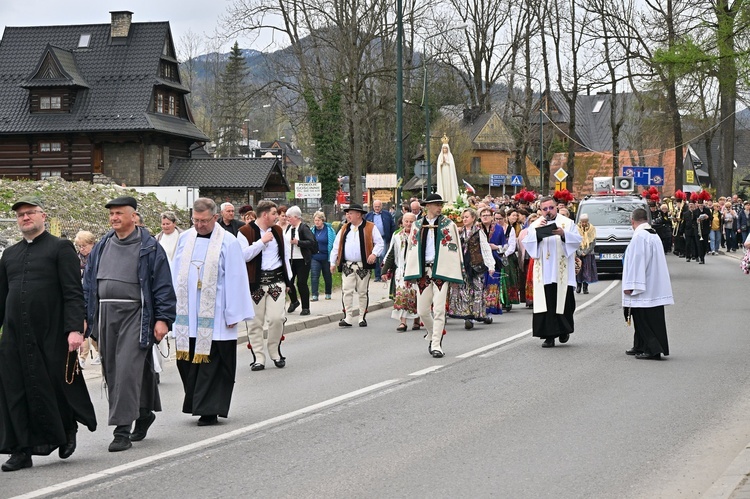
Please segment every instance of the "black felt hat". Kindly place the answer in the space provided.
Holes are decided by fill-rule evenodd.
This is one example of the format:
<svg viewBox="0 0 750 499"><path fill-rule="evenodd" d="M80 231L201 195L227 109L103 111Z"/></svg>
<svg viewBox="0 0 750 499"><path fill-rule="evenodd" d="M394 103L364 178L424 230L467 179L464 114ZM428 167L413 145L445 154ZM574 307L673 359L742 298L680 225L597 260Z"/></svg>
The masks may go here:
<svg viewBox="0 0 750 499"><path fill-rule="evenodd" d="M444 204L445 202L442 197L438 194L434 193L429 195L420 203L423 205L431 204L435 203Z"/></svg>
<svg viewBox="0 0 750 499"><path fill-rule="evenodd" d="M356 203L353 203L349 205L350 206L342 211L346 212L353 211L358 211L364 214L367 214L367 211L360 205Z"/></svg>
<svg viewBox="0 0 750 499"><path fill-rule="evenodd" d="M105 206L105 208L117 207L124 206L131 206L135 210L137 210L137 200L130 196L123 196L114 199L108 202Z"/></svg>

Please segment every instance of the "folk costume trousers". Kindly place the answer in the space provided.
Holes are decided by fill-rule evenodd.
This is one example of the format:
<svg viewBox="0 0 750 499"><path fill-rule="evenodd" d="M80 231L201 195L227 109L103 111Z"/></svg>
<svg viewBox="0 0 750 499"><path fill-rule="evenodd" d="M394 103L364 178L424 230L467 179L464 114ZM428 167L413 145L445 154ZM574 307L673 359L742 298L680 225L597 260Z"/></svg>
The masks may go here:
<svg viewBox="0 0 750 499"><path fill-rule="evenodd" d="M284 315L286 286L281 282L266 285L262 285L255 291L251 293L254 306L255 316L252 320L248 329L248 337L256 357L256 363L266 365L266 351L272 360L280 360L279 346L281 341L285 319ZM268 323L267 350L264 344L264 326L267 319Z"/></svg>
<svg viewBox="0 0 750 499"><path fill-rule="evenodd" d="M427 277L422 277L418 282L417 308L417 312L428 333L428 338L431 343L430 350L436 350L442 352L441 343L443 332L445 327L446 313L446 304L449 292L450 283L439 281L437 282Z"/></svg>
<svg viewBox="0 0 750 499"><path fill-rule="evenodd" d="M369 269L364 269L361 262L347 262L343 264L342 279L342 302L343 310L345 315L344 320L349 324L354 324L353 311L355 310L354 305L355 295L358 301L358 305L360 321L365 319L369 302L369 284L371 273Z"/></svg>

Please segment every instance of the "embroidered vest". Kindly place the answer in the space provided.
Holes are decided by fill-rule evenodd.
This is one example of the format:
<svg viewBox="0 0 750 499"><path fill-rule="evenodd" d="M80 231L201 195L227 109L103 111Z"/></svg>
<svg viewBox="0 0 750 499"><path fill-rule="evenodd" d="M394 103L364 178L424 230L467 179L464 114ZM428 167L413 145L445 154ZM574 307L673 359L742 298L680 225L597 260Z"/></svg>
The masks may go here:
<svg viewBox="0 0 750 499"><path fill-rule="evenodd" d="M364 269L375 269L375 264L371 265L367 263L367 257L372 253L374 246L373 235L374 223L363 220L362 224L359 227L358 233L359 235L360 253L362 257L362 264ZM339 243L337 262L338 271L342 271L343 262L344 248L347 236L352 225L348 222L339 230L343 231Z"/></svg>
<svg viewBox="0 0 750 499"><path fill-rule="evenodd" d="M250 261L245 263L250 287L253 291L259 287L262 258L263 252L261 251L257 256ZM285 263L283 233L281 227L275 225L271 227L273 237L277 243L279 255L281 261L286 283L289 284L290 277L287 275L287 271ZM261 239L261 230L254 221L239 228L239 232L243 234L250 245Z"/></svg>

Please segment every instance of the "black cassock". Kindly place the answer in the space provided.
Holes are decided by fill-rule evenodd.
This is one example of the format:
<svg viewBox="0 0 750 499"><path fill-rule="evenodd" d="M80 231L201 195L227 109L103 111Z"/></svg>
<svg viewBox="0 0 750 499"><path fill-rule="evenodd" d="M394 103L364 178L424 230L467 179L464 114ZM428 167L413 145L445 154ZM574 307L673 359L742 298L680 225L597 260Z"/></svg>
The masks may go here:
<svg viewBox="0 0 750 499"><path fill-rule="evenodd" d="M76 374L69 385L77 353L68 353L67 335L71 331L82 331L85 316L83 294L80 277L80 264L72 243L44 232L29 243L23 240L5 250L0 261L0 316L3 326L0 342L0 453L10 453L30 447L32 454L45 455L67 442L66 430L73 430L77 420L93 432L96 428L96 417L82 374Z"/></svg>

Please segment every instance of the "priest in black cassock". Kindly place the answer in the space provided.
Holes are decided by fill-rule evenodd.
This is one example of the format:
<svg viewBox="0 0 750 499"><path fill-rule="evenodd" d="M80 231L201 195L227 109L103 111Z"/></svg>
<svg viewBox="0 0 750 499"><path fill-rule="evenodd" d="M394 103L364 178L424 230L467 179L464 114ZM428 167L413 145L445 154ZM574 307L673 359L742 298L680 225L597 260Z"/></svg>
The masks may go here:
<svg viewBox="0 0 750 499"><path fill-rule="evenodd" d="M76 448L77 422L83 423L90 431L96 430L96 417L83 377L77 365L77 349L82 344L85 312L78 257L71 242L54 236L45 230L46 215L40 199L32 196L22 198L12 206L24 239L5 250L0 261L0 316L3 326L0 342L0 453L11 453L10 459L2 465L2 471L15 471L32 466L32 455L48 455L56 449L63 460L70 456Z"/></svg>
<svg viewBox="0 0 750 499"><path fill-rule="evenodd" d="M660 240L654 229L649 225L646 211L638 207L631 216L631 222L634 229L633 237L625 252L623 263L622 290L622 302L628 322L632 317L635 330L633 348L626 351L627 355L634 355L636 359L657 360L661 359L661 355L669 355L664 306L674 303L667 263Z"/></svg>

